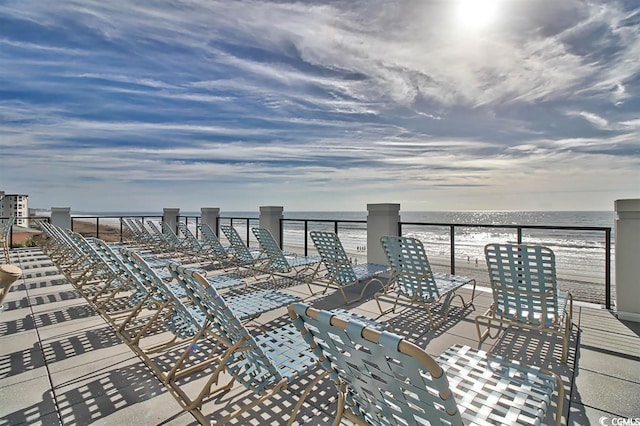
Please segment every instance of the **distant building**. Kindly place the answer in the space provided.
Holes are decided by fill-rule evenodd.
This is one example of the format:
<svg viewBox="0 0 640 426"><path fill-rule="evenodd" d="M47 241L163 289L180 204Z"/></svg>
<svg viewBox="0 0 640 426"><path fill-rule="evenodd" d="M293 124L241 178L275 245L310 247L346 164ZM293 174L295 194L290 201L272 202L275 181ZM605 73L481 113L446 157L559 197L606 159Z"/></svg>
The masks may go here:
<svg viewBox="0 0 640 426"><path fill-rule="evenodd" d="M28 227L29 223L28 195L24 194L7 194L3 191L0 191L0 217L5 217L16 216L15 224L24 227Z"/></svg>

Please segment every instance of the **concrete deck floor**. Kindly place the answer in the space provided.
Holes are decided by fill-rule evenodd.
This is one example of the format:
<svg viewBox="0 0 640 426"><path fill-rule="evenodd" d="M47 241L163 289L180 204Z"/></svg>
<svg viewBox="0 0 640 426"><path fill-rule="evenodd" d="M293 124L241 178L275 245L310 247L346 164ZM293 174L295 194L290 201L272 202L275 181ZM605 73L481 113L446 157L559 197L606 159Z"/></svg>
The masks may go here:
<svg viewBox="0 0 640 426"><path fill-rule="evenodd" d="M23 276L14 286L5 300L6 310L0 314L0 425L18 425L23 424L186 425L197 424L193 416L185 412L139 357L120 341L107 322L97 315L49 259L37 248L11 251L12 262L23 269ZM563 377L565 389L563 424L610 424L614 417L640 418L640 324L620 321L611 312L595 307L576 304L569 361L565 366L558 362L560 346L557 338L511 329L501 334L497 340L486 342L483 347L511 358L552 369ZM430 331L424 311L414 307L403 307L396 314L383 315L379 320L436 356L455 342L477 347L474 318L485 310L490 300L489 293L478 291L474 308L453 309L448 321L436 331ZM309 379L305 378L291 384L288 390L241 416L235 424L284 424L297 396ZM331 384L324 381L316 388L296 419L299 424L330 424L336 406ZM227 413L230 408L238 407L254 399L251 393L237 386L232 391L205 404L203 411L212 421ZM327 295L308 300L315 306L328 309L343 306L339 294L330 291ZM350 305L349 309L372 318L380 316L375 302L368 298L364 302ZM289 322L285 310L281 309L259 318L268 327ZM306 286L286 289L303 297L309 297ZM471 293L466 289L462 292L467 299Z"/></svg>

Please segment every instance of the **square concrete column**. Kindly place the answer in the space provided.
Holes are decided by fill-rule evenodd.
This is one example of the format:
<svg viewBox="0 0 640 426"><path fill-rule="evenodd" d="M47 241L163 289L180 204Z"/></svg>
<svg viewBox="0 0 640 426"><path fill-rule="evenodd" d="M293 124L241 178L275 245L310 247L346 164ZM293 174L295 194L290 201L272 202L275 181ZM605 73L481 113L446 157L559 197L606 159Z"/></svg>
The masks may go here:
<svg viewBox="0 0 640 426"><path fill-rule="evenodd" d="M71 229L71 224L70 207L51 207L51 215L50 219L52 225L65 229Z"/></svg>
<svg viewBox="0 0 640 426"><path fill-rule="evenodd" d="M619 319L640 322L640 199L615 200L615 210L617 214L615 224L615 266L616 306Z"/></svg>
<svg viewBox="0 0 640 426"><path fill-rule="evenodd" d="M382 204L368 204L367 207L368 214L367 219L367 263L389 264L383 250L380 240L382 236L397 236L400 219L399 210L400 212L400 204L395 204L386 203Z"/></svg>
<svg viewBox="0 0 640 426"><path fill-rule="evenodd" d="M277 244L282 248L281 233L281 219L283 219L283 206L260 206L260 217L259 222L261 228L265 228L269 230L273 236Z"/></svg>
<svg viewBox="0 0 640 426"><path fill-rule="evenodd" d="M180 212L180 208L163 208L163 220L169 227L171 229L175 232L177 232L177 227L178 217Z"/></svg>
<svg viewBox="0 0 640 426"><path fill-rule="evenodd" d="M218 226L220 214L220 208L210 208L202 207L201 210L201 224L205 224L209 226L213 230L216 235L219 235Z"/></svg>

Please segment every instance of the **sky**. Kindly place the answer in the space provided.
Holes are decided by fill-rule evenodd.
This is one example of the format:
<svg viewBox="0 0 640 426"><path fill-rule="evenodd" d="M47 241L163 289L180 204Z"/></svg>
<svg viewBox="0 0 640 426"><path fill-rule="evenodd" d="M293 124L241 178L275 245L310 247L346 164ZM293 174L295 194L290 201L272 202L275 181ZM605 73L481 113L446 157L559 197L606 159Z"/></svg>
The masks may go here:
<svg viewBox="0 0 640 426"><path fill-rule="evenodd" d="M28 194L30 207L66 206L75 211L160 211L165 207L179 207L183 212L218 206L224 211L257 211L259 206L280 205L287 211L365 211L367 203L401 203L401 210L613 210L615 199L640 198L640 1L591 0L405 0L246 1L6 0L0 2L0 191Z"/></svg>

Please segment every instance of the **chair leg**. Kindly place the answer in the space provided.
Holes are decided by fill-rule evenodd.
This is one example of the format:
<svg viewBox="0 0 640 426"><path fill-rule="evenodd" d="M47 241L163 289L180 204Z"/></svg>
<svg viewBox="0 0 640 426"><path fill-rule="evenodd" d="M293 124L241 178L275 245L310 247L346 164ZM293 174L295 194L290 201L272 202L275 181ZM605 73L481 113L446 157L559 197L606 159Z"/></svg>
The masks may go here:
<svg viewBox="0 0 640 426"><path fill-rule="evenodd" d="M490 332L493 320L497 319L496 318L491 308L490 308L482 315L476 316L475 321L479 344L479 348L485 340L489 337L493 339L497 338L500 332L497 332L495 336L492 336ZM481 332L481 323L482 319L486 321L486 330L483 332ZM503 321L500 318L500 324L499 328L502 328Z"/></svg>
<svg viewBox="0 0 640 426"><path fill-rule="evenodd" d="M292 425L306 398L309 394L321 380L325 378L329 372L326 370L323 372L308 385L304 391L300 396L298 401L293 409L289 419L287 422L287 426L291 426Z"/></svg>

